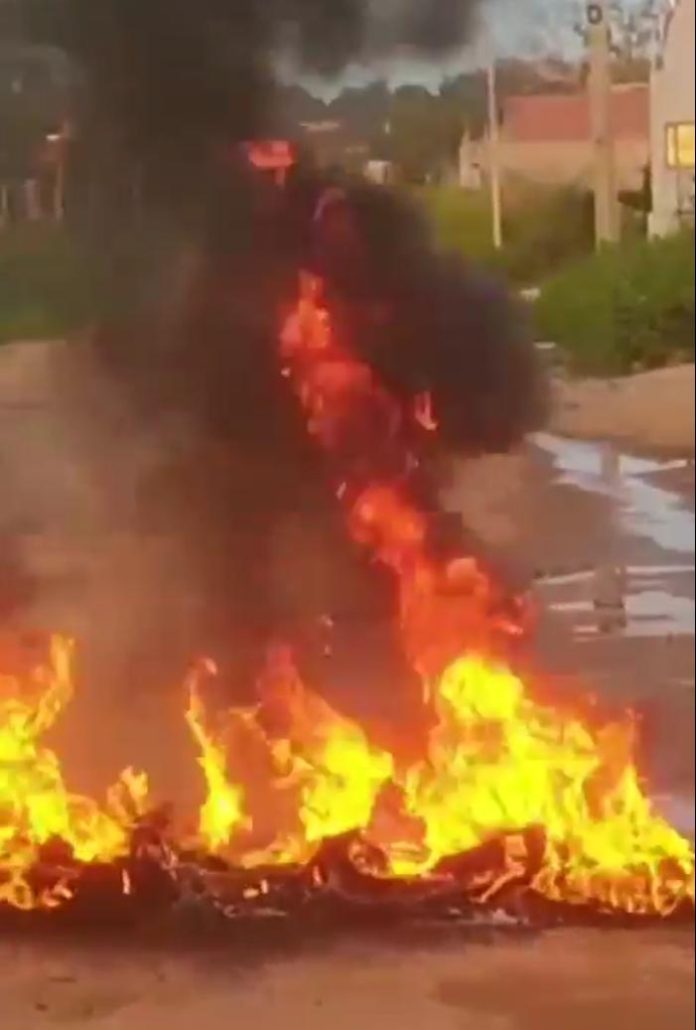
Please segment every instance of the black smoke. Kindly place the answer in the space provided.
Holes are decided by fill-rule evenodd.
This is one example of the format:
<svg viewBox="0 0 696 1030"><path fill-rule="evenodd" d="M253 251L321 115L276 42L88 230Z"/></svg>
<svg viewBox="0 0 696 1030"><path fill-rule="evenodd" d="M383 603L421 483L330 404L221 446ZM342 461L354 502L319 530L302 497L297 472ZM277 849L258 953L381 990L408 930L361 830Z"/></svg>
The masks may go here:
<svg viewBox="0 0 696 1030"><path fill-rule="evenodd" d="M278 60L287 54L306 70L333 76L355 58L380 58L405 45L424 55L459 47L468 36L480 0L433 0L426 4L410 0L142 0L25 0L27 25L35 39L64 48L86 79L85 95L92 118L143 155L161 150L182 163L205 152L213 139L243 138L264 132L272 112L274 69Z"/></svg>
<svg viewBox="0 0 696 1030"><path fill-rule="evenodd" d="M336 304L345 322L347 335L378 371L383 382L404 399L428 392L433 393L434 413L439 422L439 439L459 453L473 455L507 451L542 420L545 408L545 385L531 344L529 315L502 282L453 255L439 252L422 212L403 196L356 183L329 210L317 265L333 287Z"/></svg>
<svg viewBox="0 0 696 1030"><path fill-rule="evenodd" d="M325 275L340 324L406 405L415 393L432 390L447 445L471 453L507 449L538 423L543 399L523 316L504 289L435 249L420 213L395 195L346 181L339 219L318 232L313 216L327 183L311 166L297 168L283 193L253 174L235 144L277 131L279 96L274 69L288 53L303 69L334 75L352 60L385 57L402 47L433 55L464 44L474 25L478 0L82 0L27 0L34 38L62 47L72 58L80 87L74 173L90 203L75 199L76 227L91 249L100 308L92 342L98 364L130 413L113 431L158 441L158 458L137 481L132 527L143 533L178 537L186 566L185 587L193 599L186 643L162 630L170 657L181 642L183 663L194 649L229 661L237 683L248 682L264 645L278 634L302 639L327 615L345 626L351 654L393 649L365 641L377 624L387 627L393 614L391 587L346 541L332 490L275 361L279 310L292 299L299 266L314 267ZM169 682L173 674L159 661L158 668Z"/></svg>

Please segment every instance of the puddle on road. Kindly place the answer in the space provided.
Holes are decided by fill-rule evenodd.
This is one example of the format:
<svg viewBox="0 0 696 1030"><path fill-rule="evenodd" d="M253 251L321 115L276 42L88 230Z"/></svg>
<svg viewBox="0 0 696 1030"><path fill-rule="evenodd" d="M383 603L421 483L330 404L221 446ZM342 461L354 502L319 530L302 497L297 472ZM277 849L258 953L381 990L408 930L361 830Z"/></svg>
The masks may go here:
<svg viewBox="0 0 696 1030"><path fill-rule="evenodd" d="M688 563L586 568L546 578L537 583L539 591L547 607L571 619L573 631L580 638L619 634L636 637L693 636L696 611L694 601L694 563ZM646 482L644 477L689 468L686 461L661 462L622 454L612 446L564 439L542 433L535 438L538 446L551 457L558 472L557 481L602 495L612 502L621 531L652 541L664 550L690 557L695 553L695 518L678 492Z"/></svg>
<svg viewBox="0 0 696 1030"><path fill-rule="evenodd" d="M692 635L694 631L695 606L692 598L676 597L664 591L650 591L625 598L625 607L612 614L605 609L598 611L592 601L561 602L551 606L552 610L581 617L581 621L574 625L574 632L581 637L586 637L620 632L631 637L658 637L682 635Z"/></svg>
<svg viewBox="0 0 696 1030"><path fill-rule="evenodd" d="M580 639L606 635L621 635L633 637L693 636L696 607L693 596L694 565L655 566L642 565L613 570L584 570L537 580L537 590L546 608L571 620L573 631Z"/></svg>
<svg viewBox="0 0 696 1030"><path fill-rule="evenodd" d="M692 564L677 564L673 565L632 565L627 567L625 571L628 576L653 581L662 581L665 577L681 575L686 576L693 576L696 570L696 566ZM574 586L592 580L596 575L596 570L590 566L576 571L540 577L538 581L548 586L559 587Z"/></svg>
<svg viewBox="0 0 696 1030"><path fill-rule="evenodd" d="M535 438L536 445L552 458L559 473L558 482L567 484L605 496L615 501L617 515L622 528L632 534L652 541L663 549L692 555L696 552L694 513L687 508L679 494L645 481L643 477L669 471L686 469L690 463L684 460L663 462L635 457L619 453L613 446L566 439L547 434L538 434Z"/></svg>

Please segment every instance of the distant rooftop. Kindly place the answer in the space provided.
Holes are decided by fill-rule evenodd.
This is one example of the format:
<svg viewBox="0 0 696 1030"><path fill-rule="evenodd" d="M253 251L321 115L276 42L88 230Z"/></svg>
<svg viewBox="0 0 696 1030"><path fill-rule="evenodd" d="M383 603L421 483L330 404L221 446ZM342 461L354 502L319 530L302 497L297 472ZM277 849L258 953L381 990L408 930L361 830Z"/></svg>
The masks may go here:
<svg viewBox="0 0 696 1030"><path fill-rule="evenodd" d="M591 115L589 99L586 92L569 94L537 94L509 97L504 105L503 128L506 140L513 142L570 142L589 139L591 135ZM645 139L649 137L649 87L645 84L615 85L612 90L610 112L613 134L616 139Z"/></svg>

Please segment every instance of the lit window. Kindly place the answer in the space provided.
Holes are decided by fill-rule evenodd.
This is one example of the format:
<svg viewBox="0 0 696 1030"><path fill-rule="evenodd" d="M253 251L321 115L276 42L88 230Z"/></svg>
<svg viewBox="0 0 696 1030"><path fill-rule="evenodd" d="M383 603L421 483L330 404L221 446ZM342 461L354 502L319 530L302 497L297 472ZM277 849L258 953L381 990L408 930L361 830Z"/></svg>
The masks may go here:
<svg viewBox="0 0 696 1030"><path fill-rule="evenodd" d="M693 169L695 165L695 154L694 123L675 123L666 125L666 159L668 167L674 169Z"/></svg>

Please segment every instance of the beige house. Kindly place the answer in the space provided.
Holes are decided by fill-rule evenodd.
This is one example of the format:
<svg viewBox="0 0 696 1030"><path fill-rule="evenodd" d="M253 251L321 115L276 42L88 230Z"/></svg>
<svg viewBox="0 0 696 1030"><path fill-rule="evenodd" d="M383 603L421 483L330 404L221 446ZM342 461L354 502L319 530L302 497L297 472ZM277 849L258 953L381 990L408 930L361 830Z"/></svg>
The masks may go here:
<svg viewBox="0 0 696 1030"><path fill-rule="evenodd" d="M694 219L694 99L695 85L694 0L678 0L672 6L663 24L658 50L652 71L650 84L652 203L649 224L651 235L663 235L672 231L685 221Z"/></svg>
<svg viewBox="0 0 696 1030"><path fill-rule="evenodd" d="M499 158L504 178L514 176L547 185L584 185L590 187L593 181L594 159L592 139L590 102L587 93L578 91L559 94L537 94L509 97L504 105L501 122ZM639 189L643 184L645 172L650 160L649 91L647 84L616 85L612 89L610 114L615 145L617 183L618 189ZM469 151L468 160L486 172L488 164L488 148L484 142L478 145L476 155Z"/></svg>

